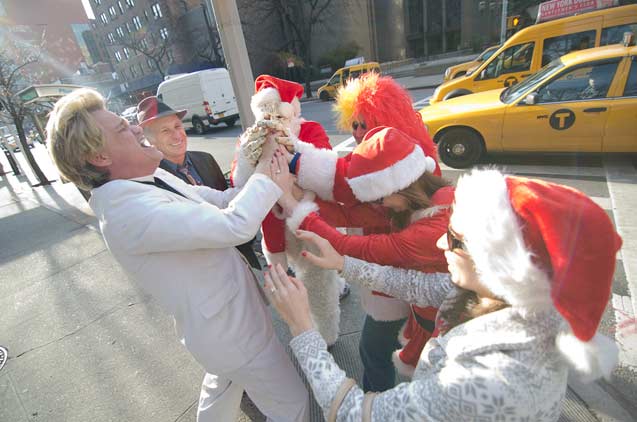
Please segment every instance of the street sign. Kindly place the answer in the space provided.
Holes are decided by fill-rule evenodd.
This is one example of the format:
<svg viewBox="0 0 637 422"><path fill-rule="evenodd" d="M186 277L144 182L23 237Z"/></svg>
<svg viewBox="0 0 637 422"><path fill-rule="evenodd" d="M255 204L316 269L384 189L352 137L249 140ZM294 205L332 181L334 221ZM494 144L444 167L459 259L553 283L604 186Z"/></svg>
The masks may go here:
<svg viewBox="0 0 637 422"><path fill-rule="evenodd" d="M602 9L619 5L618 4L618 0L552 0L539 4L538 13L536 23L544 22L590 11Z"/></svg>

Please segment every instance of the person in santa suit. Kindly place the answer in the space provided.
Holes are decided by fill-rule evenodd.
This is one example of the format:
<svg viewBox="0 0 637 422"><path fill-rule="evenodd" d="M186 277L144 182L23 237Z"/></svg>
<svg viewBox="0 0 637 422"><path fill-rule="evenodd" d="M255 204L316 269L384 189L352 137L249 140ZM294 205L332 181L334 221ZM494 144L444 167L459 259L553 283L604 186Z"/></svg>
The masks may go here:
<svg viewBox="0 0 637 422"><path fill-rule="evenodd" d="M425 154L436 161L434 175L441 175L437 159L436 148L428 134L420 115L414 111L410 94L390 77L369 73L351 81L339 89L334 109L338 112L338 127L343 130L350 130L357 144L361 143L367 132L377 126L395 127L417 141ZM392 361L392 353L401 346L397 339L400 330L409 318L403 335L421 338L421 342L426 340L434 323L429 312L417 319L408 304L403 301L364 288L360 290L362 305L367 315L363 328L359 348L364 369L363 384L364 391L383 391L394 386L395 371ZM292 159L291 170L297 173L297 183L302 187L316 192L322 200L341 203L348 209L361 206L347 182L346 176L352 154L340 158L332 151L323 151L301 142L296 142L297 152ZM391 224L387 218L383 225L378 218L376 228L372 228L355 219L351 220L355 227L364 227L362 234L387 233ZM347 231L358 235L360 229ZM322 212L324 218L334 214Z"/></svg>
<svg viewBox="0 0 637 422"><path fill-rule="evenodd" d="M435 161L426 155L418 143L398 129L378 126L367 133L362 143L357 146L351 156L346 177L354 194L359 201L369 203L378 201L387 209L391 224L391 233L356 236L342 234L328 223L332 216L323 208L319 209L316 202L300 202L290 201L285 203L286 212L290 214L288 225L292 231L299 229L311 231L328 240L339 253L374 263L421 271L442 273L448 270L442 251L435 246L436 240L446 231L454 195L454 190L446 180L433 174L436 167ZM411 310L412 317L404 329L403 349L394 353L394 364L401 374L411 376L424 346L434 331L436 308L413 306ZM410 326L412 320L418 327ZM362 355L368 351L363 348ZM387 337L384 342L391 342ZM375 374L373 366L370 371Z"/></svg>
<svg viewBox="0 0 637 422"><path fill-rule="evenodd" d="M277 119L296 138L318 149L331 150L329 138L321 125L317 122L304 120L301 116L301 110L300 99L305 91L301 84L264 74L257 77L255 81L255 93L251 100L251 109L257 122L266 119ZM284 218L276 207L267 216L262 225L262 231L263 235L262 248L268 264L280 263L287 269ZM230 179L233 186L243 186L254 171L254 163L249 163L239 149L232 164ZM239 144L246 141L245 134L239 140Z"/></svg>
<svg viewBox="0 0 637 422"><path fill-rule="evenodd" d="M293 337L290 346L327 419L334 421L533 421L554 422L559 420L570 374L586 383L602 377L609 379L618 361L619 350L614 340L601 334L598 329L611 295L617 254L623 243L606 212L590 198L573 188L535 179L502 175L498 170L475 170L458 180L450 225L436 243L443 250L450 270L448 274L425 273L369 263L352 257L339 255L326 240L310 232L301 232L301 237L319 246L320 255L306 253L307 259L324 268L338 269L349 281L422 305L439 307L440 335L429 340L421 355L413 379L382 393L364 393L338 366L313 328L306 310L307 299L301 283L288 277L280 267L266 275L266 290L271 290L270 301L289 326Z"/></svg>
<svg viewBox="0 0 637 422"><path fill-rule="evenodd" d="M291 138L300 139L316 148L323 149L331 149L327 135L319 123L305 120L300 116L300 99L303 93L303 87L298 83L281 79L268 75L260 75L255 82L255 93L251 101L251 107L256 119L256 124L241 135L237 152L231 173L231 179L234 186L242 186L253 172L259 154L256 148L263 139L265 134L287 139ZM290 265L298 277L302 277L308 288L312 313L319 330L328 344L333 345L338 339L340 320L339 298L343 296L344 281L334 271L318 268L300 259L299 255L303 245L293 234L286 233L285 218L280 207L275 206L262 223L262 249L269 265L279 264L286 268ZM365 216L364 212L356 215L364 220L374 220L375 216ZM298 194L303 195L302 191L298 188ZM308 200L312 195L308 194Z"/></svg>

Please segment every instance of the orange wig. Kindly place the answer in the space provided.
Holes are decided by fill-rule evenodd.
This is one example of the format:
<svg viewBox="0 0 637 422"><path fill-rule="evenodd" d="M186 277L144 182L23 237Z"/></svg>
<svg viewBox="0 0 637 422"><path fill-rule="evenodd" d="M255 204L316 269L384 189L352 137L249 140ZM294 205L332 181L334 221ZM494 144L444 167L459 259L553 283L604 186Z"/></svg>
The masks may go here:
<svg viewBox="0 0 637 422"><path fill-rule="evenodd" d="M412 107L412 100L408 92L394 81L390 76L381 76L377 73L371 72L349 81L346 85L339 88L334 109L339 114L338 127L345 131L351 131L351 125L354 120L360 120L364 121L368 129L380 126L387 126L397 128L420 142L426 155L437 160L436 148L428 134L421 117Z"/></svg>

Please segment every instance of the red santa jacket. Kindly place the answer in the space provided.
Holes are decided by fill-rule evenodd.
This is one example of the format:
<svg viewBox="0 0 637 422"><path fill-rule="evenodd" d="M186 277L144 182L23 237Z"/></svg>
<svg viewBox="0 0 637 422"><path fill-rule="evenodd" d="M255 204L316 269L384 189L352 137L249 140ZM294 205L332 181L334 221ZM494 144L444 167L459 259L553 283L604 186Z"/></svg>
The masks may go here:
<svg viewBox="0 0 637 422"><path fill-rule="evenodd" d="M340 254L350 256L378 264L413 269L424 272L448 272L447 264L442 251L436 247L437 240L447 231L454 194L454 187L445 187L438 190L431 198L432 206L415 214L411 224L404 229L385 234L377 234L362 236L346 236L328 224L325 220L341 219L343 215L336 217L330 214L322 215L332 210L320 207L320 215L314 212L304 216L294 215L290 218L299 224L300 229L314 232L326 239ZM413 313L410 317L403 334L407 341L399 356L402 362L415 367L421 352L432 333L437 309L433 308L421 308L414 306Z"/></svg>

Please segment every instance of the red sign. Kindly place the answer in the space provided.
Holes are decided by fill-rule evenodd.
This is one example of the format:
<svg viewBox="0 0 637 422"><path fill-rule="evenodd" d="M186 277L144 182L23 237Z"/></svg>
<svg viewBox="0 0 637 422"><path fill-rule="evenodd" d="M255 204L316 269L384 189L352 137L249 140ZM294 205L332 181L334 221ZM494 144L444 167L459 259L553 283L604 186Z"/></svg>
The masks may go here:
<svg viewBox="0 0 637 422"><path fill-rule="evenodd" d="M616 0L552 0L539 4L538 13L536 23L543 22L595 10L616 6L619 2Z"/></svg>

